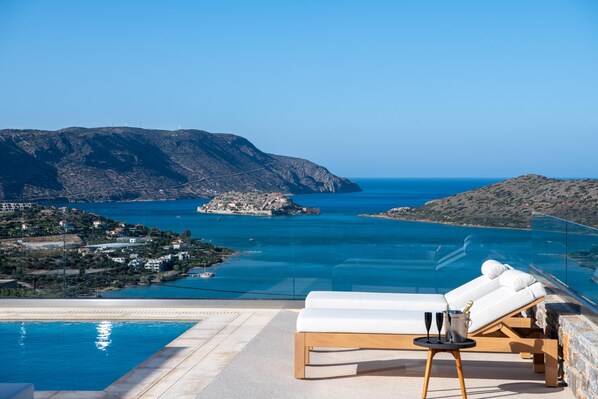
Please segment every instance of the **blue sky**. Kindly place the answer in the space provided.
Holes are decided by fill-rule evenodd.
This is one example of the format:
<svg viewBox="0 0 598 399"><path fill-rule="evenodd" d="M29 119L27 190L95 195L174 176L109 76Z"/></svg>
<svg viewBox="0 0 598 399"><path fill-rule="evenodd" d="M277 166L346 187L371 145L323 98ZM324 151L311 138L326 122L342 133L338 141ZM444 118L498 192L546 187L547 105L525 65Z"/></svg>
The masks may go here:
<svg viewBox="0 0 598 399"><path fill-rule="evenodd" d="M533 172L554 177L598 177L598 1L199 1L195 2L101 1L0 1L0 128L58 129L63 127L124 125L166 129L191 128L240 134L266 152L303 157L324 165L338 175L354 177L508 177Z"/></svg>

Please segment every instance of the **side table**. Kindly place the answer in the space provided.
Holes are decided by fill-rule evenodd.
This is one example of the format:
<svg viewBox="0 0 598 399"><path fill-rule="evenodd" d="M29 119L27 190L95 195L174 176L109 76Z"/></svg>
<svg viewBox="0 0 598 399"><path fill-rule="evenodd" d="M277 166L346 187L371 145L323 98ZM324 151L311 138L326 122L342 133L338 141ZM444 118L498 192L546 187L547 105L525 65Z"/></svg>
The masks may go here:
<svg viewBox="0 0 598 399"><path fill-rule="evenodd" d="M427 343L427 337L414 338L413 344L417 346L428 348L428 354L425 372L422 399L426 398L428 389L428 385L431 371L433 358L437 353L446 352L451 353L455 359L457 371L458 375L463 399L467 399L461 360L460 353L460 349L471 348L476 346L476 342L471 339L466 339L466 341L462 343L456 343L448 341L441 341L441 343L437 343L438 341L433 338L430 339L431 343Z"/></svg>

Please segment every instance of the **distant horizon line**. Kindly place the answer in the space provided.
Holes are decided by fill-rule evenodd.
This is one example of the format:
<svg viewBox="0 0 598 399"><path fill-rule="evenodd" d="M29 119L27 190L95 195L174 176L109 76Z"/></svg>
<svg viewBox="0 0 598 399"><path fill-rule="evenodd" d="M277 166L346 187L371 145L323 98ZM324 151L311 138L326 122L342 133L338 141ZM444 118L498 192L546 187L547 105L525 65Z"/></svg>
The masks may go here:
<svg viewBox="0 0 598 399"><path fill-rule="evenodd" d="M593 177L583 176L552 176L536 173L526 173L508 176L480 176L476 177L468 176L387 176L383 177L379 176L351 176L345 175L341 172L331 172L332 174L352 180L357 179L398 179L413 180L417 179L424 180L433 180L437 179L454 180L493 180L500 181L515 178L526 175L533 174L543 176L548 178L566 180L582 180L587 179L594 180L598 179L598 176ZM123 125L112 125L96 126L88 127L75 125L63 127L57 129L39 128L20 128L10 127L0 128L0 131L11 130L34 131L56 132L61 130L76 129L133 129L171 132L184 131L196 131L219 135L220 134L237 136L247 140L254 145L254 139L238 133L223 131L206 130L198 128L185 128L178 124L178 129L158 128L136 126L127 124ZM294 155L290 157L297 157L323 166L330 170L331 168L327 167L326 164L313 161L309 155ZM267 150L262 150L256 146L258 150L266 154L272 154Z"/></svg>

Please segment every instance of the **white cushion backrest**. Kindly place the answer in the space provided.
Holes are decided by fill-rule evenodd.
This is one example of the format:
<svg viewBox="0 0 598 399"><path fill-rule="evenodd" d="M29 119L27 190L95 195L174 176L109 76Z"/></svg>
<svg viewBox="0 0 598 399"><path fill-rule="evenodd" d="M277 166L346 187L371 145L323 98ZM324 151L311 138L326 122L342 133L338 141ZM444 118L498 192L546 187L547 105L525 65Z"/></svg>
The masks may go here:
<svg viewBox="0 0 598 399"><path fill-rule="evenodd" d="M518 291L502 286L487 295L480 298L476 301L471 309L471 324L469 330L471 332L475 331L523 307L537 299L546 296L545 289L541 283L537 282Z"/></svg>
<svg viewBox="0 0 598 399"><path fill-rule="evenodd" d="M491 279L484 275L482 275L460 286L445 294L445 298L447 302L449 309L456 310L460 310L464 308L468 301L472 300L474 301L500 287L499 280L497 279Z"/></svg>
<svg viewBox="0 0 598 399"><path fill-rule="evenodd" d="M504 272L511 269L510 267L498 261L491 259L484 261L481 267L481 271L483 275L486 275L489 279L494 279L500 276Z"/></svg>
<svg viewBox="0 0 598 399"><path fill-rule="evenodd" d="M532 275L521 271L515 270L507 270L499 277L500 285L511 289L515 291L519 291L535 283L536 279Z"/></svg>

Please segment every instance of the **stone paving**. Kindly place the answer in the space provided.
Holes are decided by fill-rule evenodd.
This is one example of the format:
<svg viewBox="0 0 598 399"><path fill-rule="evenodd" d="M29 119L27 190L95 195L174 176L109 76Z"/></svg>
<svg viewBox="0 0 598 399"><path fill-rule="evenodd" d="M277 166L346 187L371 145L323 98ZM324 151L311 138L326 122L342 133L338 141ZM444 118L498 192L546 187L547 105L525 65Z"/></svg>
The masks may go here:
<svg viewBox="0 0 598 399"><path fill-rule="evenodd" d="M316 350L312 355L312 364L307 367L307 380L294 380L293 375L293 335L297 312L302 303L235 301L209 302L210 307L201 306L202 302L155 301L151 304L111 300L109 304L93 300L89 302L45 302L46 306L33 301L13 302L0 301L0 319L21 320L196 320L200 322L134 369L102 391L39 391L34 394L36 399L146 398L177 399L197 398L201 399L218 398L260 399L267 398L310 398L353 397L382 399L387 398L420 398L426 353L414 351L346 350ZM464 368L469 397L474 399L508 397L543 399L574 399L569 387L545 388L542 374L534 374L529 363L512 354L463 353ZM453 360L441 357L434 364L428 398L461 398Z"/></svg>
<svg viewBox="0 0 598 399"><path fill-rule="evenodd" d="M200 322L145 361L102 391L35 391L35 399L51 399L132 398L178 398L182 399L195 398L270 321L280 311L276 309L215 308L191 307L186 306L178 307L174 301L164 301L171 306L164 307L140 308L133 307L127 302L108 307L102 306L83 306L75 302L71 304L67 302L64 307L31 306L23 307L18 306L4 307L0 306L0 319L7 320L196 320Z"/></svg>

